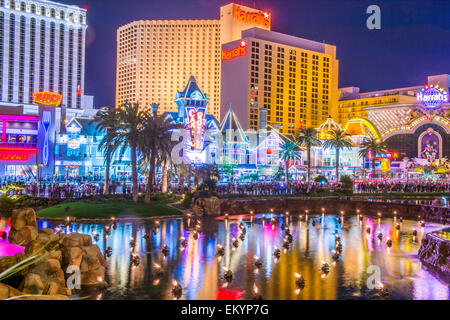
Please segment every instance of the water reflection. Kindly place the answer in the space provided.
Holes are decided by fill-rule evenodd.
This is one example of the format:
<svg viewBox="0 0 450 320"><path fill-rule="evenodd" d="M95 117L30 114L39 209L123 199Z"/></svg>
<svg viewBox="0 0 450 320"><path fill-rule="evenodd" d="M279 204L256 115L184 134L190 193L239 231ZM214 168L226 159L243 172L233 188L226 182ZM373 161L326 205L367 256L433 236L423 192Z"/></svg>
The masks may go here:
<svg viewBox="0 0 450 320"><path fill-rule="evenodd" d="M218 220L210 218L201 220L176 218L161 220L157 229L152 222L132 223L117 223L114 230L113 225L73 223L61 230L66 233L75 232L99 235L96 242L104 253L111 246L112 254L107 259L107 270L106 281L111 285L100 295L93 294L92 298L111 299L172 299L172 281L176 279L183 289L182 299L252 299L255 284L264 299L380 299L376 290L369 290L365 284L370 274L366 270L371 265L378 265L381 270L382 281L389 291L391 299L449 299L449 287L422 268L416 256L421 240L425 233L440 229L441 225L428 223L424 229L415 221L403 221L396 227L398 222L391 219L339 215L333 216L311 215L293 218L284 215L266 214L264 221L262 215L242 216L238 219ZM342 253L337 262L333 263L332 256L336 243L336 234L342 244ZM289 228L293 240L288 249L283 249L284 227ZM240 222L246 228L245 235L236 248L232 242L241 235ZM305 281L304 289L298 290L295 273L301 274ZM233 280L226 284L224 277L224 267L232 270ZM129 260L132 251L140 257L140 263L136 266ZM223 257L219 258L216 253L218 243L226 248ZM322 277L322 262L329 263L330 272ZM39 221L39 228L58 226L51 222ZM281 257L277 261L273 254L276 247L281 249ZM162 245L168 245L168 256L161 254ZM257 268L255 264L255 255L261 259L261 265ZM181 245L180 237L187 239L186 246ZM160 274L154 267L155 263L161 266ZM388 247L386 243L388 238L392 240L392 246ZM416 236L411 233L415 228L418 232ZM134 251L130 242L135 239Z"/></svg>

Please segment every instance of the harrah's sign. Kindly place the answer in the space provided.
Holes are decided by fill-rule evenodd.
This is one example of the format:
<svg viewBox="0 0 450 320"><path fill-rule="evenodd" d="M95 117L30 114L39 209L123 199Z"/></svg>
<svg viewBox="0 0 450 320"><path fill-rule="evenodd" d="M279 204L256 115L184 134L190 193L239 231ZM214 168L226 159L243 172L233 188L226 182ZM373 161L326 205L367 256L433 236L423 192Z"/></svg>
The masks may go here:
<svg viewBox="0 0 450 320"><path fill-rule="evenodd" d="M270 13L265 12L261 11L255 13L249 12L247 12L243 10L238 6L237 5L233 5L233 18L239 21L246 23L255 24L260 25L266 28L270 28L271 18Z"/></svg>
<svg viewBox="0 0 450 320"><path fill-rule="evenodd" d="M247 45L245 41L243 40L242 39L239 46L235 48L230 50L224 49L222 49L222 61L230 60L237 57L241 56L245 56L247 53Z"/></svg>

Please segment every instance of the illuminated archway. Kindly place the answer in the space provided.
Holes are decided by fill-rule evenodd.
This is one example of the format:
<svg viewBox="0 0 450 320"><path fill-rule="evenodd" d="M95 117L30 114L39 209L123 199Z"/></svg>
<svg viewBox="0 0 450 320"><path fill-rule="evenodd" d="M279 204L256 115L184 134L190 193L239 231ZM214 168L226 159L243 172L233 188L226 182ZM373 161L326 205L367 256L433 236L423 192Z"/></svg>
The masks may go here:
<svg viewBox="0 0 450 320"><path fill-rule="evenodd" d="M381 134L382 139L385 140L395 135L402 134L412 134L425 122L429 123L433 123L443 128L447 134L450 134L450 121L445 118L438 116L433 116L431 119L427 116L423 116L416 119L411 122L407 125L398 126L390 129L386 131Z"/></svg>
<svg viewBox="0 0 450 320"><path fill-rule="evenodd" d="M369 120L361 118L353 118L348 121L362 121L365 126L366 126L374 137L374 138L379 139L381 136L378 130Z"/></svg>

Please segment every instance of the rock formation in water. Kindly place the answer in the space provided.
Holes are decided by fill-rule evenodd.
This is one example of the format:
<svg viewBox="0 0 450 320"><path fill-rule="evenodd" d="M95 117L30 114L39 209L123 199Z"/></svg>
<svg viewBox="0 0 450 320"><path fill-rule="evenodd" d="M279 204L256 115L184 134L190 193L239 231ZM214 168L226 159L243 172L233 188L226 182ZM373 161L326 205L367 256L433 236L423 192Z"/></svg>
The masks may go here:
<svg viewBox="0 0 450 320"><path fill-rule="evenodd" d="M67 278L71 276L74 270L80 270L80 286L103 285L104 281L106 262L98 246L92 243L92 239L90 235L75 233L68 234L54 233L53 229L42 229L37 232L36 216L33 209L14 210L11 221L11 233L9 239L14 243L19 243L25 247L25 253L0 258L0 273L25 259L34 255L39 255L42 259L16 274L21 282L17 289L0 283L0 300L19 295L40 295L23 299L68 299L73 291L67 287ZM72 271L65 274L69 267Z"/></svg>
<svg viewBox="0 0 450 320"><path fill-rule="evenodd" d="M419 258L424 265L433 272L438 274L442 278L448 282L450 281L450 242L447 240L439 237L432 233L428 233L422 241L421 246L418 253Z"/></svg>

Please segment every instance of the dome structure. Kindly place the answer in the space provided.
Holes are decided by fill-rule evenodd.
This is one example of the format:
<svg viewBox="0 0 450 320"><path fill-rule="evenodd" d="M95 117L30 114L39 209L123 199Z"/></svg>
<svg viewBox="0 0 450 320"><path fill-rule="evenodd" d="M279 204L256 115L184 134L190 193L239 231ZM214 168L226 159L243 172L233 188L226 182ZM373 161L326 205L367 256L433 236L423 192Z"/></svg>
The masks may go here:
<svg viewBox="0 0 450 320"><path fill-rule="evenodd" d="M328 140L332 137L330 133L331 132L338 129L341 129L340 125L337 123L329 116L327 120L318 127L319 137L320 140Z"/></svg>

